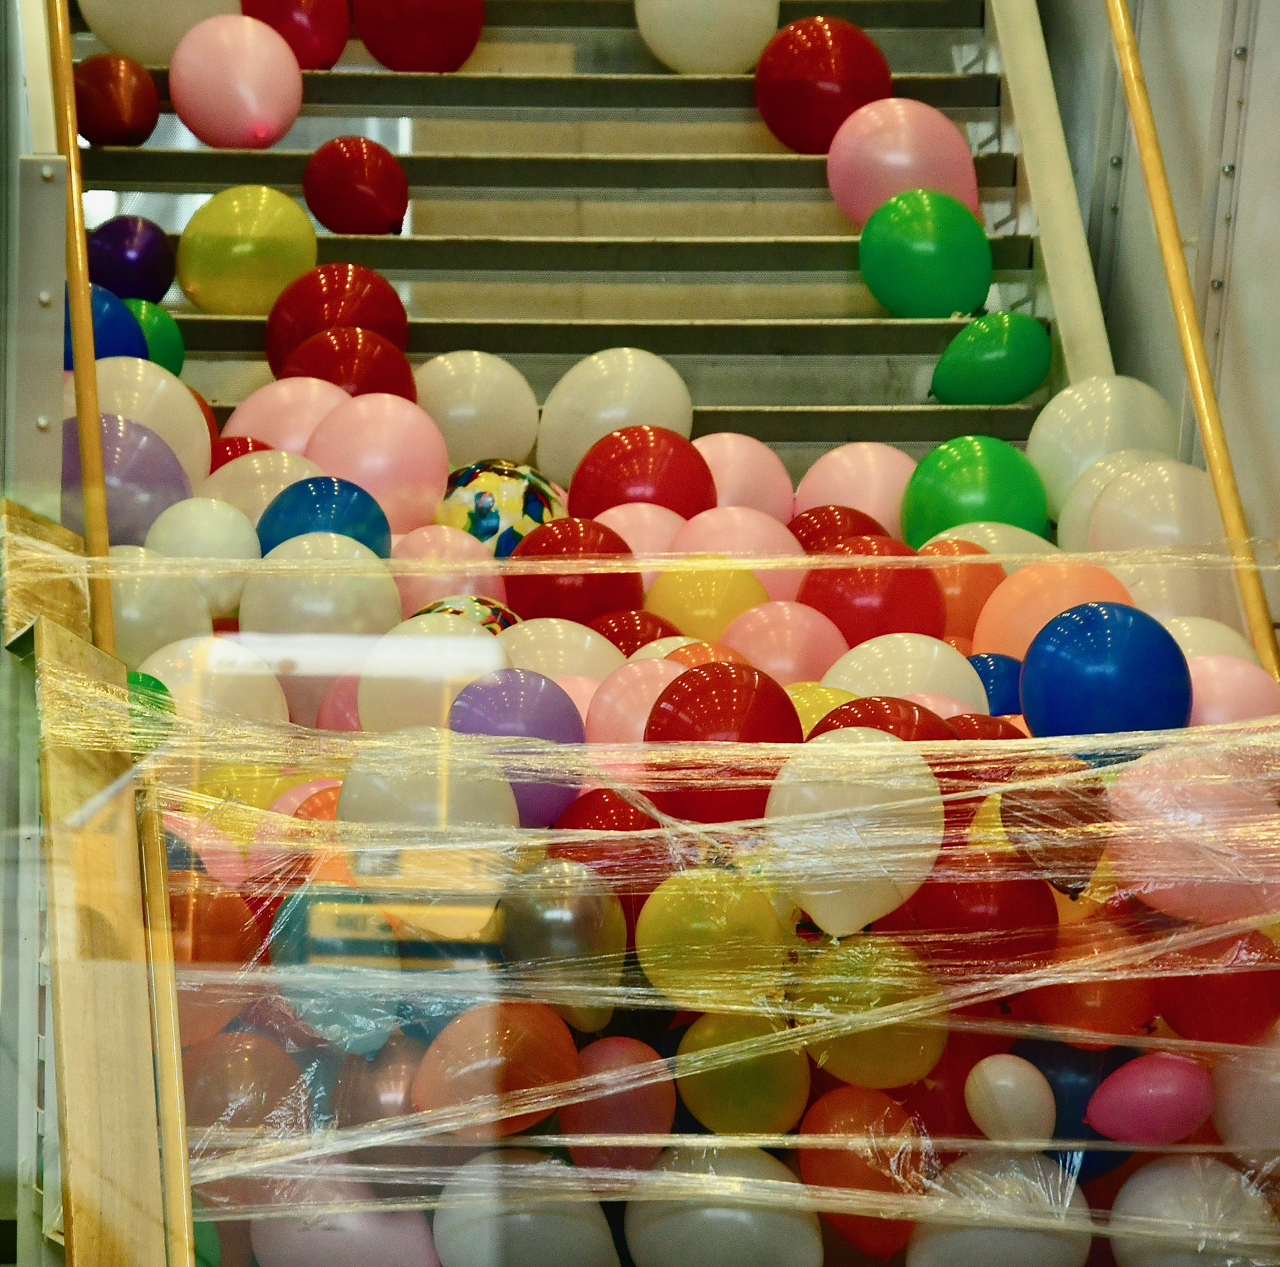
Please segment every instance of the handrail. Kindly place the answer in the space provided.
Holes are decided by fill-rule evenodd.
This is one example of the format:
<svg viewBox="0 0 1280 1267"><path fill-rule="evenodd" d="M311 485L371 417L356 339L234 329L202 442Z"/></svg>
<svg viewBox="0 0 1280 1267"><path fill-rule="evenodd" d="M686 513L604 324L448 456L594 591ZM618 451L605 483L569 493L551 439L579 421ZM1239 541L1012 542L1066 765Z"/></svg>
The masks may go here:
<svg viewBox="0 0 1280 1267"><path fill-rule="evenodd" d="M1161 148L1130 14L1125 0L1106 0L1109 20L1164 265L1201 440L1226 534L1236 560L1236 577L1253 644L1265 668L1280 679L1280 655L1267 599L1250 541L1250 535L1225 434Z"/></svg>

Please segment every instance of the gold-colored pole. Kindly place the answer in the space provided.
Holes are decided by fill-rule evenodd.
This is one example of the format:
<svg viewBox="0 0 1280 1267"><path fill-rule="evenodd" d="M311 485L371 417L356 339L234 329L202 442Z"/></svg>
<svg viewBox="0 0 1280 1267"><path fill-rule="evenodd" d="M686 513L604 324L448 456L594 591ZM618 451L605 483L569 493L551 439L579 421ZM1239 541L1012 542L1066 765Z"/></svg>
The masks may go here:
<svg viewBox="0 0 1280 1267"><path fill-rule="evenodd" d="M1224 526L1236 559L1236 576L1252 641L1265 669L1280 679L1280 655L1266 595L1250 543L1250 536L1226 439L1177 220L1154 117L1126 0L1106 0L1120 71L1156 227L1208 471L1211 477Z"/></svg>
<svg viewBox="0 0 1280 1267"><path fill-rule="evenodd" d="M110 552L88 266L82 199L82 181L72 59L70 19L67 0L46 0L58 149L67 161L66 194L66 269L74 367L74 380L83 495L86 552L90 558L106 557ZM90 576L91 622L94 645L109 654L114 654L115 639L110 579L105 576Z"/></svg>

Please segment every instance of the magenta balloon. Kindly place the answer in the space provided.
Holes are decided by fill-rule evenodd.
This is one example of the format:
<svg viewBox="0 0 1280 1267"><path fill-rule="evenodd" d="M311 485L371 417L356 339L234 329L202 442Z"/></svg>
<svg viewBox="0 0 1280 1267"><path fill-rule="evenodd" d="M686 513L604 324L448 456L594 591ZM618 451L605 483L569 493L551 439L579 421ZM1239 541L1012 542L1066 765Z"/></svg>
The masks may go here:
<svg viewBox="0 0 1280 1267"><path fill-rule="evenodd" d="M835 201L852 221L861 226L881 204L895 195L917 189L936 190L957 199L977 215L980 209L976 169L967 138L953 122L932 106L908 98L886 98L866 104L849 116L836 134L828 155L828 181Z"/></svg>
<svg viewBox="0 0 1280 1267"><path fill-rule="evenodd" d="M782 556L806 557L804 549L784 524L764 512L743 506L719 506L694 516L677 533L668 547L673 554L693 554L738 555L753 558L774 558ZM754 572L771 600L794 600L806 575L803 569L794 570L770 568Z"/></svg>
<svg viewBox="0 0 1280 1267"><path fill-rule="evenodd" d="M586 719L586 739L588 743L617 744L638 744L643 742L648 717L658 697L669 683L686 670L687 666L665 659L649 659L629 662L616 669L602 681L593 698Z"/></svg>
<svg viewBox="0 0 1280 1267"><path fill-rule="evenodd" d="M1144 1055L1122 1066L1103 1081L1089 1100L1085 1122L1100 1134L1114 1140L1143 1145L1170 1145L1190 1135L1208 1119L1214 1107L1214 1085L1208 1069L1198 1061L1183 1055L1158 1052Z"/></svg>
<svg viewBox="0 0 1280 1267"><path fill-rule="evenodd" d="M854 442L823 454L802 479L796 491L795 514L824 505L846 506L864 512L881 524L890 535L901 540L900 513L903 493L917 463L900 450L878 442Z"/></svg>
<svg viewBox="0 0 1280 1267"><path fill-rule="evenodd" d="M110 545L144 545L148 529L166 508L193 496L188 476L172 449L155 432L142 425L114 414L101 414L101 430ZM80 535L84 533L83 494L77 422L73 417L63 422L61 524Z"/></svg>
<svg viewBox="0 0 1280 1267"><path fill-rule="evenodd" d="M408 533L393 542L391 556L393 560L441 560L459 564L455 570L424 575L398 575L395 579L401 595L403 615L407 620L431 603L450 597L470 595L486 596L506 604L505 581L496 571L493 556L479 540L463 530L443 525L427 525Z"/></svg>
<svg viewBox="0 0 1280 1267"><path fill-rule="evenodd" d="M785 524L793 517L794 492L787 469L774 451L754 437L732 432L722 432L700 437L693 442L711 470L716 489L718 506L744 506L758 510Z"/></svg>
<svg viewBox="0 0 1280 1267"><path fill-rule="evenodd" d="M1187 657L1192 683L1192 710L1189 725L1196 726L1238 722L1280 714L1280 684L1258 665L1235 656L1225 655L1201 655Z"/></svg>
<svg viewBox="0 0 1280 1267"><path fill-rule="evenodd" d="M343 389L323 380L303 377L275 381L253 392L233 412L220 433L224 437L244 436L259 440L277 450L302 455L319 422L332 410L352 399Z"/></svg>
<svg viewBox="0 0 1280 1267"><path fill-rule="evenodd" d="M744 656L750 664L784 686L797 682L819 682L835 662L849 650L847 642L834 623L820 612L804 604L790 601L773 601L750 609L733 620L721 635L719 642Z"/></svg>

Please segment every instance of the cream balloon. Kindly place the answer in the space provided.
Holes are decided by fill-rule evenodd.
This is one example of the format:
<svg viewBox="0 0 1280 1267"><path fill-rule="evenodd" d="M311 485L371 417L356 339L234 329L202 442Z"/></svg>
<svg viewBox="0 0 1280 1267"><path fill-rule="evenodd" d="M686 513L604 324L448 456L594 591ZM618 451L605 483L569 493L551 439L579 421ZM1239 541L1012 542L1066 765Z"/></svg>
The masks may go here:
<svg viewBox="0 0 1280 1267"><path fill-rule="evenodd" d="M1257 664L1261 663L1256 651L1244 636L1236 630L1218 621L1204 617L1184 616L1167 618L1161 622L1188 657L1199 655L1223 655L1234 656Z"/></svg>
<svg viewBox="0 0 1280 1267"><path fill-rule="evenodd" d="M167 66L179 42L190 29L207 18L241 12L238 0L128 0L81 0L80 11L91 32L108 48L132 58L146 66Z"/></svg>
<svg viewBox="0 0 1280 1267"><path fill-rule="evenodd" d="M926 544L945 539L964 540L980 546L990 554L998 556L1034 556L1059 553L1056 546L1028 530L1011 525L986 521L977 521L956 526L937 534ZM1000 562L1008 575L1036 560L1032 558L1017 562Z"/></svg>
<svg viewBox="0 0 1280 1267"><path fill-rule="evenodd" d="M1280 1137L1280 1023L1276 1023L1256 1047L1241 1049L1219 1060L1214 1070L1215 1103L1212 1120L1224 1144L1246 1163L1274 1166L1274 1149Z"/></svg>
<svg viewBox="0 0 1280 1267"><path fill-rule="evenodd" d="M156 677L169 689L179 713L195 720L219 722L231 716L269 724L289 721L288 703L275 675L261 658L232 639L216 637L183 638L156 651L140 664L139 671Z"/></svg>
<svg viewBox="0 0 1280 1267"><path fill-rule="evenodd" d="M229 503L210 498L191 498L170 506L154 521L146 537L146 548L171 558L206 559L219 565L207 571L194 570L191 575L214 618L227 616L238 607L245 581L245 571L233 565L261 558L260 542L253 525L244 513Z"/></svg>
<svg viewBox="0 0 1280 1267"><path fill-rule="evenodd" d="M653 55L668 68L683 74L741 74L753 70L763 50L779 28L780 0L636 0L635 13L640 35Z"/></svg>
<svg viewBox="0 0 1280 1267"><path fill-rule="evenodd" d="M535 465L551 480L567 488L581 459L596 441L618 429L644 425L670 430L687 439L692 433L693 407L688 388L670 363L646 351L633 348L612 348L580 361L558 381L544 404L538 435Z"/></svg>
<svg viewBox="0 0 1280 1267"><path fill-rule="evenodd" d="M1112 452L1123 449L1154 449L1163 455L1177 457L1182 426L1170 406L1151 386L1131 377L1112 375L1088 378L1063 389L1042 408L1028 436L1026 455L1044 482L1050 519L1057 520L1071 487L1089 467Z"/></svg>
<svg viewBox="0 0 1280 1267"><path fill-rule="evenodd" d="M1119 474L1151 461L1160 460L1164 455L1153 449L1124 449L1108 455L1084 471L1070 488L1059 514L1056 537L1059 550L1080 552L1088 550L1088 522L1098 497L1109 482Z"/></svg>
<svg viewBox="0 0 1280 1267"><path fill-rule="evenodd" d="M510 666L539 673L554 680L564 676L577 675L603 679L627 661L616 646L601 634L581 624L558 618L536 618L511 626L500 633L497 638L510 658Z"/></svg>
<svg viewBox="0 0 1280 1267"><path fill-rule="evenodd" d="M293 452L262 451L243 455L223 465L194 488L198 497L215 499L229 503L244 513L255 527L267 506L285 488L296 482L325 474L315 463Z"/></svg>
<svg viewBox="0 0 1280 1267"><path fill-rule="evenodd" d="M209 475L211 458L210 434L202 410L190 390L174 375L156 363L133 357L103 357L96 364L100 411L121 416L151 429L172 449L194 488Z"/></svg>
<svg viewBox="0 0 1280 1267"><path fill-rule="evenodd" d="M627 658L631 661L640 661L652 659L664 659L672 652L684 646L695 644L700 640L684 635L674 635L657 639L643 645Z"/></svg>
<svg viewBox="0 0 1280 1267"><path fill-rule="evenodd" d="M451 470L486 459L503 459L518 463L526 462L537 440L539 417L538 401L524 376L508 362L487 352L457 351L438 356L415 369L418 403L436 423L445 441Z"/></svg>
<svg viewBox="0 0 1280 1267"><path fill-rule="evenodd" d="M880 636L861 643L838 659L821 681L822 686L841 688L860 696L944 695L968 705L971 712L986 715L990 710L982 680L975 669L961 653L945 642L920 634L901 633Z"/></svg>
<svg viewBox="0 0 1280 1267"><path fill-rule="evenodd" d="M315 430L327 413L351 400L349 394L340 387L320 379L299 376L277 380L251 393L233 412L221 432L222 437L246 436L257 439L277 450L301 455Z"/></svg>
<svg viewBox="0 0 1280 1267"><path fill-rule="evenodd" d="M847 936L896 909L918 889L934 865L943 840L944 810L938 783L927 763L896 736L867 728L849 728L828 732L808 743L785 763L771 787L766 807L771 879L779 890L791 893L822 930L836 937Z"/></svg>
<svg viewBox="0 0 1280 1267"><path fill-rule="evenodd" d="M160 648L185 639L212 636L212 621L201 592L189 577L159 575L155 567L160 561L154 552L135 546L113 546L109 552L115 566L111 582L115 637L114 655L133 671Z"/></svg>
<svg viewBox="0 0 1280 1267"><path fill-rule="evenodd" d="M1056 1108L1052 1088L1043 1074L1031 1062L1011 1054L996 1054L979 1061L969 1073L964 1086L965 1105L973 1121L988 1139L999 1141L1045 1140L1052 1138L1056 1119Z"/></svg>

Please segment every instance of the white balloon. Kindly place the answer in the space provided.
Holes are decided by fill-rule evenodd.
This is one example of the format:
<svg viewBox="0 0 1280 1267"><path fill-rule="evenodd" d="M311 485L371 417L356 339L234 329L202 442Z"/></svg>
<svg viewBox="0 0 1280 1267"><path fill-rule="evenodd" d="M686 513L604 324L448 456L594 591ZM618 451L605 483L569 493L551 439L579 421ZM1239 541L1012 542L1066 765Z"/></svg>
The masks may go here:
<svg viewBox="0 0 1280 1267"><path fill-rule="evenodd" d="M195 496L228 502L245 514L255 528L264 510L283 489L297 482L326 474L316 464L298 454L271 450L246 454L225 464L195 486Z"/></svg>
<svg viewBox="0 0 1280 1267"><path fill-rule="evenodd" d="M684 74L741 74L753 69L764 49L779 27L780 0L636 0L635 10L640 36L656 58L671 69Z"/></svg>
<svg viewBox="0 0 1280 1267"><path fill-rule="evenodd" d="M96 363L100 412L123 416L152 430L172 449L194 488L209 475L211 459L211 440L204 414L191 391L173 374L158 364L134 357L120 356L99 359Z"/></svg>
<svg viewBox="0 0 1280 1267"><path fill-rule="evenodd" d="M146 537L146 548L168 557L208 559L228 563L260 559L260 543L253 525L244 513L229 503L210 498L191 498L170 506L153 523ZM214 617L228 616L239 604L245 580L244 571L218 569L210 572L195 572L192 577Z"/></svg>
<svg viewBox="0 0 1280 1267"><path fill-rule="evenodd" d="M979 1061L969 1073L964 1089L965 1105L973 1121L988 1139L1001 1141L1052 1139L1056 1118L1056 1108L1052 1088L1043 1074L1029 1061L1011 1054L996 1054Z"/></svg>
<svg viewBox="0 0 1280 1267"><path fill-rule="evenodd" d="M419 404L437 425L446 443L451 470L485 459L501 459L524 464L537 441L539 414L537 399L524 376L507 361L486 352L458 351L436 357L414 370Z"/></svg>
<svg viewBox="0 0 1280 1267"><path fill-rule="evenodd" d="M1084 471L1110 453L1123 449L1156 449L1161 455L1178 456L1181 430L1179 420L1165 400L1147 384L1128 376L1095 376L1074 384L1055 395L1041 411L1029 434L1025 454L1043 478L1050 518L1056 521L1070 489Z"/></svg>
<svg viewBox="0 0 1280 1267"><path fill-rule="evenodd" d="M956 526L937 534L926 544L945 539L965 540L978 545L993 555L1040 555L1057 553L1059 548L1030 531L1011 525L986 521L977 521ZM1030 564L1035 559L1029 559L1025 562L1002 564L1007 575L1011 575L1022 567Z"/></svg>
<svg viewBox="0 0 1280 1267"><path fill-rule="evenodd" d="M1153 449L1122 449L1108 455L1084 471L1071 487L1063 503L1057 526L1057 543L1060 550L1082 553L1088 549L1088 523L1097 499L1106 486L1117 474L1166 456Z"/></svg>
<svg viewBox="0 0 1280 1267"><path fill-rule="evenodd" d="M180 640L162 648L143 661L138 670L158 678L168 689L179 713L200 720L219 720L220 715L232 715L263 723L283 723L289 720L288 704L276 676L262 659L232 639L219 637L200 637Z"/></svg>
<svg viewBox="0 0 1280 1267"><path fill-rule="evenodd" d="M1214 1069L1215 1102L1213 1122L1223 1142L1244 1160L1249 1161L1254 1150L1273 1149L1280 1138L1280 1023L1276 1023L1257 1047L1244 1049L1221 1059ZM1274 1164L1274 1154L1256 1153L1258 1163Z"/></svg>
<svg viewBox="0 0 1280 1267"><path fill-rule="evenodd" d="M200 591L191 579L178 576L169 577L157 574L152 565L158 561L154 553L137 546L113 546L110 550L111 559L130 564L130 571L113 575L111 584L115 637L114 655L133 671L150 656L161 648L184 639L212 636L211 616Z"/></svg>
<svg viewBox="0 0 1280 1267"><path fill-rule="evenodd" d="M943 839L944 809L938 783L928 764L896 736L867 728L846 728L827 733L809 742L785 763L771 787L766 807L770 853L775 860L770 876L779 889L790 892L822 930L836 937L847 936L896 909L918 889L934 865ZM830 748L857 748L834 760ZM823 821L805 817L820 814L840 815Z"/></svg>
<svg viewBox="0 0 1280 1267"><path fill-rule="evenodd" d="M684 635L675 635L656 639L643 645L630 655L629 660L638 661L653 659L664 659L672 652L684 646L695 644L700 640Z"/></svg>
<svg viewBox="0 0 1280 1267"><path fill-rule="evenodd" d="M537 618L513 625L499 633L498 638L509 656L512 667L533 671L556 680L562 677L575 675L603 679L627 661L622 652L603 635L579 623L557 618Z"/></svg>
<svg viewBox="0 0 1280 1267"><path fill-rule="evenodd" d="M81 0L81 14L92 33L111 49L130 57L147 66L167 66L180 40L193 26L210 17L241 13L238 0Z"/></svg>
<svg viewBox="0 0 1280 1267"><path fill-rule="evenodd" d="M1276 1261L1274 1250L1251 1249L1244 1243L1234 1247L1224 1243L1216 1253L1209 1229L1217 1228L1225 1242L1242 1233L1271 1241L1273 1248L1280 1234L1280 1226L1264 1195L1251 1185L1247 1177L1214 1158L1184 1155L1160 1158L1142 1167L1127 1179L1114 1201L1112 1216L1117 1222L1130 1218L1161 1221L1172 1234L1166 1237L1112 1235L1112 1250L1119 1267L1246 1267Z"/></svg>
<svg viewBox="0 0 1280 1267"><path fill-rule="evenodd" d="M902 633L885 635L862 642L838 659L821 681L822 685L847 690L858 696L902 696L920 694L944 695L968 705L972 713L990 714L984 685L976 670L962 654L945 642L920 634Z"/></svg>
<svg viewBox="0 0 1280 1267"><path fill-rule="evenodd" d="M536 449L536 467L555 483L568 488L578 464L592 444L617 429L643 425L667 429L689 439L692 431L693 407L688 389L678 373L666 360L636 348L613 348L584 359L567 372L553 388L544 405Z"/></svg>
<svg viewBox="0 0 1280 1267"><path fill-rule="evenodd" d="M634 1201L627 1204L624 1222L627 1246L637 1267L823 1267L822 1233L817 1214L791 1206L781 1192L769 1206L735 1201L723 1191L738 1181L764 1181L779 1185L801 1184L786 1164L758 1149L713 1150L692 1148L666 1149L653 1171L705 1177L719 1190L705 1198L659 1201Z"/></svg>
<svg viewBox="0 0 1280 1267"><path fill-rule="evenodd" d="M1174 638L1187 657L1195 655L1228 655L1247 660L1255 664L1261 663L1256 651L1244 636L1236 630L1218 621L1203 617L1184 616L1167 618L1161 622Z"/></svg>

